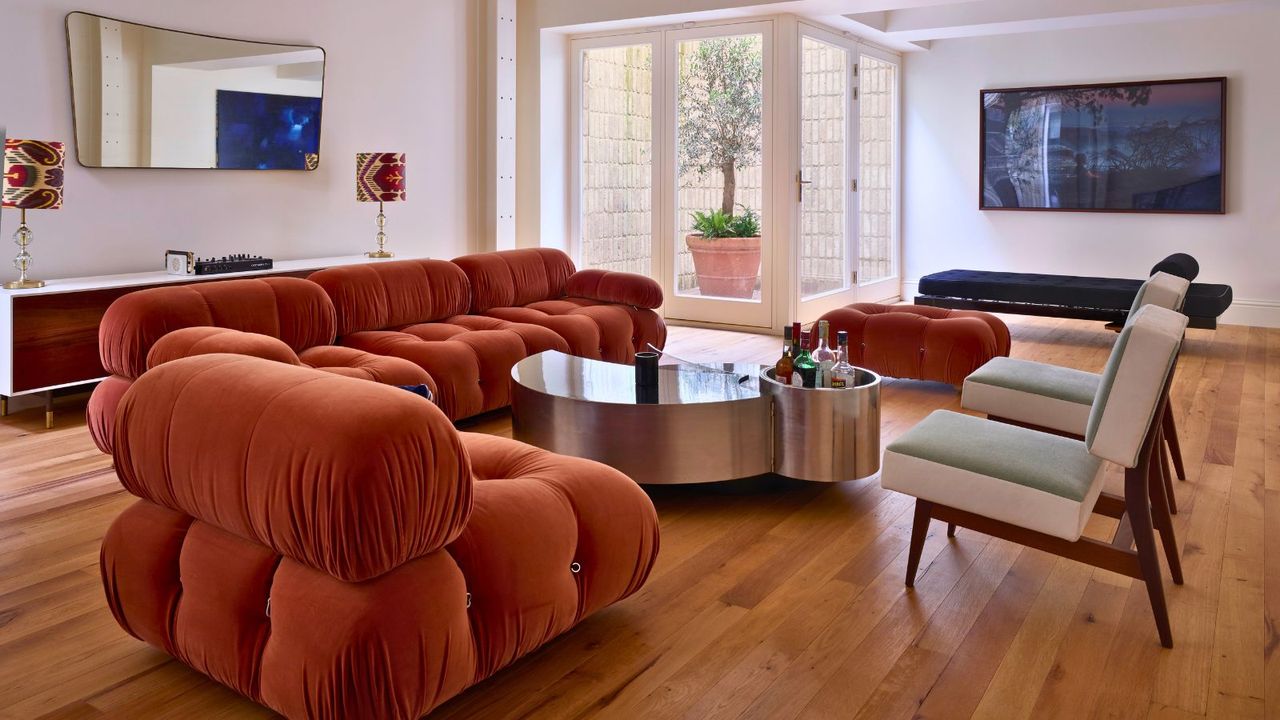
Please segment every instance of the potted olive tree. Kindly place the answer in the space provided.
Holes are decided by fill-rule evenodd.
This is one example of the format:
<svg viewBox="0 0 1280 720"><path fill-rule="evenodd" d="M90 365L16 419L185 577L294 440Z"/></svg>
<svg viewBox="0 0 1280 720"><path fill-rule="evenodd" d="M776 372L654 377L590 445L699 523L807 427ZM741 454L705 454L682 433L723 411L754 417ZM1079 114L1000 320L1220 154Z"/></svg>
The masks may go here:
<svg viewBox="0 0 1280 720"><path fill-rule="evenodd" d="M693 171L700 175L718 171L723 178L721 207L693 214L693 232L685 238L693 258L701 295L746 298L753 296L762 258L759 215L742 205L742 214L734 215L737 169L759 163L761 154L762 54L758 39L747 37L703 39L690 59L679 93L679 157L681 173Z"/></svg>

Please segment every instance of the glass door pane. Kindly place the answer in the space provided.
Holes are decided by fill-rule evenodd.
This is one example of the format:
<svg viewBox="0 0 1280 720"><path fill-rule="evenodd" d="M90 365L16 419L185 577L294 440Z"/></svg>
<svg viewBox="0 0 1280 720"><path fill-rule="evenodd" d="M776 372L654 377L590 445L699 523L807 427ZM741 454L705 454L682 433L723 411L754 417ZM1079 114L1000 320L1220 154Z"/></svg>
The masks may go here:
<svg viewBox="0 0 1280 720"><path fill-rule="evenodd" d="M676 216L674 290L677 296L761 302L761 218L764 202L763 158L764 36L760 33L682 39L675 45L675 84ZM722 234L746 237L711 237L695 231L695 213L705 216L710 235Z"/></svg>
<svg viewBox="0 0 1280 720"><path fill-rule="evenodd" d="M800 78L800 197L801 201L799 265L801 298L805 299L847 289L850 283L848 256L850 241L848 234L848 140L850 106L849 97L849 50L803 34L801 39Z"/></svg>
<svg viewBox="0 0 1280 720"><path fill-rule="evenodd" d="M580 114L579 218L580 266L651 275L653 268L653 60L654 45L649 43L626 46L583 49L581 57Z"/></svg>
<svg viewBox="0 0 1280 720"><path fill-rule="evenodd" d="M897 157L897 64L864 53L859 60L859 234L859 284L865 286L896 278L898 242L895 181ZM897 294L897 290L886 288L872 294L887 293L881 297Z"/></svg>

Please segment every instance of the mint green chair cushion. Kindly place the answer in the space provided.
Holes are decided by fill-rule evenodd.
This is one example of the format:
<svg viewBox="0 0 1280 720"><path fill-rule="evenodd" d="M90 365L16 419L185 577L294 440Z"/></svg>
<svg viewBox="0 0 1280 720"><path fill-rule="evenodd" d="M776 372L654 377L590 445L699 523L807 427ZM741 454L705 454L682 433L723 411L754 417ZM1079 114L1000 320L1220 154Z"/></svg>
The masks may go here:
<svg viewBox="0 0 1280 720"><path fill-rule="evenodd" d="M1100 382L1099 374L1032 361L1003 357L993 359L968 376L962 386L961 407L996 417L1083 436L1089 413Z"/></svg>
<svg viewBox="0 0 1280 720"><path fill-rule="evenodd" d="M1102 488L1102 464L1080 441L939 409L886 448L881 479L882 487L1072 541L1079 538Z"/></svg>

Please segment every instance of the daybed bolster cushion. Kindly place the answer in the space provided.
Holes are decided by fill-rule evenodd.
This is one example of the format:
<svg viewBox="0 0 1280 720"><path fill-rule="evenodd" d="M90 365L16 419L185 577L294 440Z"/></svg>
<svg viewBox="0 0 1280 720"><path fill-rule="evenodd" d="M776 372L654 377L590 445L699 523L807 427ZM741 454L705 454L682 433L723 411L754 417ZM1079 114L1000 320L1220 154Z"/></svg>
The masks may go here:
<svg viewBox="0 0 1280 720"><path fill-rule="evenodd" d="M1103 463L1085 449L1084 442L939 409L885 448L881 486L922 499L1075 542L1080 537L1103 487Z"/></svg>
<svg viewBox="0 0 1280 720"><path fill-rule="evenodd" d="M458 536L471 510L471 481L466 454L451 424L432 403L397 388L250 357L214 354L172 361L143 374L124 395L117 418L114 460L121 482L129 492L260 544L344 581L361 581L381 575L408 561L442 547Z"/></svg>
<svg viewBox="0 0 1280 720"><path fill-rule="evenodd" d="M1043 427L1083 437L1100 378L1098 374L1031 361L997 356L968 376L964 382L961 403L965 409L1012 421Z"/></svg>
<svg viewBox="0 0 1280 720"><path fill-rule="evenodd" d="M1199 273L1199 266L1194 257L1185 253L1174 253L1157 263L1151 270L1151 276L1161 271L1184 279L1189 282L1195 280Z"/></svg>
<svg viewBox="0 0 1280 720"><path fill-rule="evenodd" d="M663 293L658 283L650 278L639 274L609 271L597 269L588 269L576 272L569 278L565 288L565 296L590 299L608 303L616 303L640 308L655 309L663 304Z"/></svg>
<svg viewBox="0 0 1280 720"><path fill-rule="evenodd" d="M278 338L296 353L311 346L331 343L335 335L335 318L333 306L323 289L303 279L282 277L244 279L151 288L127 294L114 301L106 312L99 327L99 345L102 365L109 373L135 379L146 370L148 354L155 343L173 331L188 327L211 326L251 332Z"/></svg>

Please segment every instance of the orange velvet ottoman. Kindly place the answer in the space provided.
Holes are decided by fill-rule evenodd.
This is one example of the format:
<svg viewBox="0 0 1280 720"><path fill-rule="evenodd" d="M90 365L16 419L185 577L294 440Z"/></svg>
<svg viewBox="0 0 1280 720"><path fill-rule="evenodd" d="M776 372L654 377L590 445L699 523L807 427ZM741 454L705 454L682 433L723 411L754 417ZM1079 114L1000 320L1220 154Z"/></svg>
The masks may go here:
<svg viewBox="0 0 1280 720"><path fill-rule="evenodd" d="M572 627L584 617L637 591L649 575L658 550L658 523L652 503L632 480L605 465L554 454L504 438L459 433L435 405L405 390L302 367L240 355L210 354L167 362L141 375L124 393L116 419L114 453L119 480L138 500L116 519L103 539L101 571L110 608L123 629L224 685L290 718L416 718Z"/></svg>
<svg viewBox="0 0 1280 720"><path fill-rule="evenodd" d="M890 377L945 382L959 387L968 375L996 356L1009 356L1011 342L1009 330L1003 321L989 313L912 305L890 305L870 303L857 303L825 313L820 319L829 321L832 344L839 330L848 331L850 363Z"/></svg>

